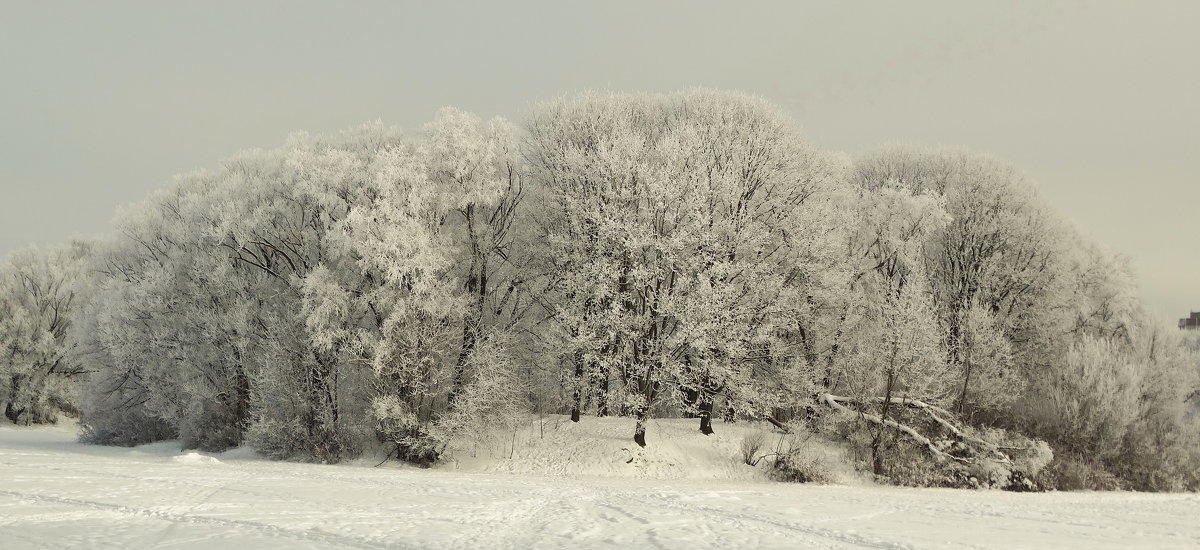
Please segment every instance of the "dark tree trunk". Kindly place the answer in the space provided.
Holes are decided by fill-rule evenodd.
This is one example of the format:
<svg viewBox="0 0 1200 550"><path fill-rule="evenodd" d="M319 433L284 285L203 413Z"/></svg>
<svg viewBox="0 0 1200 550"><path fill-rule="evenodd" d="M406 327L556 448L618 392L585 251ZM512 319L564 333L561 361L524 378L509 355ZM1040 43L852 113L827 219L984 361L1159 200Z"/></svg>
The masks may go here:
<svg viewBox="0 0 1200 550"><path fill-rule="evenodd" d="M967 401L968 397L969 384L971 379L972 370L969 362L964 364L964 379L958 403L958 414L966 418Z"/></svg>
<svg viewBox="0 0 1200 550"><path fill-rule="evenodd" d="M638 406L635 412L636 420L634 438L635 443L641 447L646 447L646 440L645 436L646 428L646 422L648 415L648 408L644 406Z"/></svg>
<svg viewBox="0 0 1200 550"><path fill-rule="evenodd" d="M15 424L20 424L24 415L28 412L26 407L17 408L16 403L20 400L21 392L26 390L22 389L24 376L19 375L12 375L10 381L10 393L8 401L5 408L5 417Z"/></svg>
<svg viewBox="0 0 1200 550"><path fill-rule="evenodd" d="M600 374L597 378L597 385L595 391L596 395L597 407L596 415L600 417L608 416L608 378L607 374L601 370Z"/></svg>
<svg viewBox="0 0 1200 550"><path fill-rule="evenodd" d="M21 416L25 409L17 410L12 402L7 402L5 409L5 417L13 423L18 423L18 420Z"/></svg>
<svg viewBox="0 0 1200 550"><path fill-rule="evenodd" d="M476 346L482 324L486 297L488 292L487 261L476 240L476 234L474 212L474 204L468 204L463 213L467 221L469 237L472 249L472 259L465 285L467 294L473 297L473 302L463 324L462 344L455 365L451 390L448 396L448 408L453 409L455 402L462 392L466 381L467 364Z"/></svg>
<svg viewBox="0 0 1200 550"><path fill-rule="evenodd" d="M235 377L237 394L235 408L235 415L237 427L237 431L238 443L240 443L242 434L249 426L250 420L249 415L251 390L249 378L245 373L243 369L239 367L236 372Z"/></svg>
<svg viewBox="0 0 1200 550"><path fill-rule="evenodd" d="M702 397L699 410L700 426L700 432L705 435L710 435L714 433L712 426L712 417L714 410L714 400L712 396L707 394Z"/></svg>
<svg viewBox="0 0 1200 550"><path fill-rule="evenodd" d="M476 332L477 324L470 318L463 324L462 345L455 363L452 386L447 399L448 408L453 409L455 403L462 392L466 377L466 365L476 344Z"/></svg>
<svg viewBox="0 0 1200 550"><path fill-rule="evenodd" d="M574 378L572 382L574 387L573 393L571 415L571 422L580 422L581 411L583 400L582 386L584 382L583 358L581 353L577 352L574 356Z"/></svg>
<svg viewBox="0 0 1200 550"><path fill-rule="evenodd" d="M650 411L650 404L653 403L658 387L656 383L646 379L645 377L638 377L636 381L636 386L640 393L642 398L634 409L634 414L636 419L634 439L635 443L642 447L646 446L645 434L646 428L646 424Z"/></svg>
<svg viewBox="0 0 1200 550"><path fill-rule="evenodd" d="M875 475L883 475L884 471L881 444L880 438L878 436L873 439L871 444L872 464L872 470Z"/></svg>
<svg viewBox="0 0 1200 550"><path fill-rule="evenodd" d="M840 344L844 331L844 325L848 316L848 310L843 310L838 323L838 327L833 337L833 342L830 349L830 352L827 358L825 371L822 380L822 387L827 390L832 389L834 368L840 349Z"/></svg>

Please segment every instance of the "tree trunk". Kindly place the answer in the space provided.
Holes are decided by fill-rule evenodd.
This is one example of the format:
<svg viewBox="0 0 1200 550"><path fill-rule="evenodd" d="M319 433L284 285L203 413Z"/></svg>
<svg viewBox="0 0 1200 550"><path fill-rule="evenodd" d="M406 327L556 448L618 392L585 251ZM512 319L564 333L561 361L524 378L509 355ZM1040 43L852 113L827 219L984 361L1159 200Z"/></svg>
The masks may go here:
<svg viewBox="0 0 1200 550"><path fill-rule="evenodd" d="M447 399L447 404L449 409L453 409L456 401L462 392L466 377L466 365L476 344L476 334L477 324L470 316L464 323L463 327L462 342L461 348L455 363L452 386Z"/></svg>
<svg viewBox="0 0 1200 550"><path fill-rule="evenodd" d="M872 462L872 470L874 475L883 475L884 473L882 452L880 448L881 444L881 433L878 432L873 435L871 444Z"/></svg>
<svg viewBox="0 0 1200 550"><path fill-rule="evenodd" d="M699 417L700 417L700 432L705 435L710 435L714 433L712 426L712 417L714 410L714 397L710 394L706 394L701 397Z"/></svg>
<svg viewBox="0 0 1200 550"><path fill-rule="evenodd" d="M647 420L649 415L651 403L653 403L658 387L656 383L647 379L647 377L639 376L636 380L636 386L642 398L634 408L634 415L636 419L634 440L640 447L646 447L645 433Z"/></svg>
<svg viewBox="0 0 1200 550"><path fill-rule="evenodd" d="M250 408L250 399L251 395L249 378L240 366L236 371L235 377L237 394L235 408L235 413L237 429L237 443L240 444L242 440L242 435L249 426L250 422L249 414Z"/></svg>
<svg viewBox="0 0 1200 550"><path fill-rule="evenodd" d="M8 402L6 405L4 414L12 423L16 424L24 411L23 409L17 410L12 402Z"/></svg>
<svg viewBox="0 0 1200 550"><path fill-rule="evenodd" d="M825 371L821 382L826 391L832 390L834 368L840 349L840 345L844 332L844 326L849 314L849 309L844 309L841 313L837 328L833 337L833 341L827 358Z"/></svg>
<svg viewBox="0 0 1200 550"><path fill-rule="evenodd" d="M574 354L574 360L575 366L574 370L572 407L571 412L571 422L579 422L580 420L583 397L582 387L584 383L583 360L581 351Z"/></svg>
<svg viewBox="0 0 1200 550"><path fill-rule="evenodd" d="M644 405L639 405L635 411L636 420L634 438L635 443L641 447L646 447L646 441L645 437L646 427L646 422L648 415L648 408Z"/></svg>
<svg viewBox="0 0 1200 550"><path fill-rule="evenodd" d="M10 380L10 395L5 408L5 417L15 424L21 424L21 420L27 420L28 405L19 405L18 402L23 401L20 394L24 391L23 386L24 375L14 374Z"/></svg>
<svg viewBox="0 0 1200 550"><path fill-rule="evenodd" d="M480 327L483 321L483 314L487 292L487 261L477 241L474 214L474 204L468 204L463 212L467 222L469 238L472 250L472 258L465 285L467 294L472 297L473 302L464 321L462 343L455 367L451 390L448 396L448 408L453 409L455 402L461 393L466 382L466 367L471 355L476 347Z"/></svg>
<svg viewBox="0 0 1200 550"><path fill-rule="evenodd" d="M601 417L608 416L608 377L606 372L602 369L598 369L599 375L596 380L597 384L595 390L597 405L596 416Z"/></svg>
<svg viewBox="0 0 1200 550"><path fill-rule="evenodd" d="M970 460L957 457L942 451L928 438L910 426L866 412L867 403L860 400L823 393L817 396L817 401L833 409L856 416L862 420L880 426L888 427L904 435L928 450L935 460L953 460L966 463ZM975 448L981 453L985 453L998 462L1011 462L1011 458L994 445L983 440L968 435L941 415L949 416L948 411L917 400L894 397L888 400L891 404L918 408L922 410L935 422L950 432L958 439ZM883 403L883 397L869 399L869 401ZM850 409L842 403L852 404L857 410Z"/></svg>

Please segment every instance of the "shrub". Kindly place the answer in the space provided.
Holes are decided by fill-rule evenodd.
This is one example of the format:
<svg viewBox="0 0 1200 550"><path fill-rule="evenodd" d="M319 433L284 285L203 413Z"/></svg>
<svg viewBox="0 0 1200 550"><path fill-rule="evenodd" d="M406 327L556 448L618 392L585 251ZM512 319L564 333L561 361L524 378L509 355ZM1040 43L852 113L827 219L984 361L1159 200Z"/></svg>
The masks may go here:
<svg viewBox="0 0 1200 550"><path fill-rule="evenodd" d="M812 447L801 445L796 445L776 455L773 460L768 474L773 480L787 482L812 483L831 483L834 479L830 466L825 462L825 458L815 451Z"/></svg>
<svg viewBox="0 0 1200 550"><path fill-rule="evenodd" d="M1038 483L1045 488L1065 491L1076 490L1117 490L1122 487L1118 478L1097 464L1089 462L1072 455L1063 455L1055 457L1037 477Z"/></svg>
<svg viewBox="0 0 1200 550"><path fill-rule="evenodd" d="M144 414L138 407L124 410L93 411L84 415L81 423L80 442L90 444L123 446L128 447L175 438L179 434L167 422Z"/></svg>
<svg viewBox="0 0 1200 550"><path fill-rule="evenodd" d="M299 417L285 421L270 419L260 419L252 424L245 437L247 443L253 448L267 457L274 459L285 459L309 461L331 464L359 455L361 449L349 435L326 423L304 423Z"/></svg>
<svg viewBox="0 0 1200 550"><path fill-rule="evenodd" d="M440 458L446 442L432 435L427 424L421 422L417 414L406 402L393 396L384 396L376 399L373 405L373 415L376 420L376 437L391 448L390 457L424 467L430 466Z"/></svg>
<svg viewBox="0 0 1200 550"><path fill-rule="evenodd" d="M744 463L751 466L756 466L761 458L760 452L766 441L766 433L759 431L744 436L740 445L740 455Z"/></svg>

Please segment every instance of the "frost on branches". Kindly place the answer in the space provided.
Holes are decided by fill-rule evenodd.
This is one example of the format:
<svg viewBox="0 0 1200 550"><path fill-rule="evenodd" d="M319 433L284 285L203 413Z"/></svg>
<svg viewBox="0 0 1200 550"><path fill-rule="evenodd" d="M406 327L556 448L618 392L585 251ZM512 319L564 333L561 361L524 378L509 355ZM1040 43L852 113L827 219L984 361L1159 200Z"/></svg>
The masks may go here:
<svg viewBox="0 0 1200 550"><path fill-rule="evenodd" d="M599 414L627 413L635 417L634 440L645 446L645 420L657 406L699 417L701 432L710 433L718 401L725 416L762 414L780 401L774 381L787 366L787 345L779 335L790 323L792 301L810 286L820 284L807 261L824 261L829 255L836 222L830 203L843 181L842 165L808 146L782 114L757 98L701 91L671 95L589 95L542 104L530 125L535 181L544 186L546 207L541 220L553 284L546 296L566 380L571 381L571 410L574 421L589 404Z"/></svg>
<svg viewBox="0 0 1200 550"><path fill-rule="evenodd" d="M81 276L81 267L91 250L90 244L75 241L70 246L45 252L30 249L17 252L0 263L0 402L4 402L4 417L15 424L54 423L61 412L74 414L78 382L87 371L66 340L67 331L74 320L81 300L76 288Z"/></svg>
<svg viewBox="0 0 1200 550"><path fill-rule="evenodd" d="M857 466L891 483L956 486L1175 489L1200 486L1198 347L1194 341L1152 321L1135 298L1134 279L1125 261L1082 237L1048 208L1017 170L995 159L962 150L892 147L854 159L816 149L781 110L758 97L709 90L668 94L588 93L539 103L521 128L448 107L410 135L376 122L333 136L294 135L276 149L246 151L210 170L191 173L118 215L114 239L45 253L20 252L0 267L0 392L10 422L45 422L60 414L80 414L85 440L124 445L177 437L185 447L213 450L248 444L271 457L336 462L366 453L426 465L444 459L454 438L481 438L533 414L625 416L635 444L648 447L646 424L654 417L688 416L705 435L720 431L719 421L765 421L792 436L811 431L844 443Z"/></svg>

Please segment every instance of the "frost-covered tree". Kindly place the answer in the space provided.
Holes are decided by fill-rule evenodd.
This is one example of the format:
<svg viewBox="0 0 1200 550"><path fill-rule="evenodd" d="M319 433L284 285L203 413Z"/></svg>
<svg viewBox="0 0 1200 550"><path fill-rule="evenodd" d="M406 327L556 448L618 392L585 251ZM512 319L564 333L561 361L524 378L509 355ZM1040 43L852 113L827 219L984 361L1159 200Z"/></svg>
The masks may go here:
<svg viewBox="0 0 1200 550"><path fill-rule="evenodd" d="M1002 327L991 309L979 303L974 303L964 311L960 312L958 346L958 354L961 382L956 393L954 408L959 415L968 416L976 410L996 411L1011 401L1022 391L1026 382L1013 367L1012 344L1007 338Z"/></svg>
<svg viewBox="0 0 1200 550"><path fill-rule="evenodd" d="M178 434L190 448L221 449L238 444L249 421L253 353L247 339L254 300L250 292L254 283L220 252L219 203L227 197L218 180L200 172L180 179L176 186L124 211L117 219L118 237L100 248L89 266L88 304L71 334L81 360L96 367L82 419L87 439L128 445Z"/></svg>
<svg viewBox="0 0 1200 550"><path fill-rule="evenodd" d="M93 419L120 427L130 423L106 411L124 410L134 419L151 417L171 428L153 434L179 433L187 446L223 448L246 439L268 455L334 461L354 455L373 434L386 440L429 433L447 393L466 382L465 367L480 363L473 355L485 306L494 317L507 310L493 303L488 277L499 273L520 188L511 132L501 120L486 126L467 113L445 110L417 143L382 125L369 125L335 137L293 136L282 149L243 152L214 171L195 174L130 212L121 222L122 234L105 257L96 286L95 331L80 336L105 367ZM95 425L96 438L135 441L145 437ZM404 417L365 419L380 411ZM388 408L371 404L378 399L391 400Z"/></svg>
<svg viewBox="0 0 1200 550"><path fill-rule="evenodd" d="M1028 397L1021 403L1028 409L1023 421L1025 429L1052 442L1063 460L1070 460L1113 477L1119 485L1140 490L1194 490L1200 483L1195 473L1200 460L1200 425L1188 402L1199 381L1197 350L1188 346L1188 336L1139 310L1120 322L1115 337L1111 328L1098 331L1110 336L1098 336L1090 329L1072 337L1072 344L1063 367L1053 370L1031 387Z"/></svg>
<svg viewBox="0 0 1200 550"><path fill-rule="evenodd" d="M77 406L75 385L87 367L74 359L66 335L82 299L78 295L77 285L83 265L91 251L91 244L77 241L68 246L43 252L33 249L22 250L11 255L0 264L0 398L4 403L4 414L9 421L20 424L55 422L59 413L64 411L74 413Z"/></svg>
<svg viewBox="0 0 1200 550"><path fill-rule="evenodd" d="M441 230L449 234L456 251L456 276L462 278L467 304L462 323L462 334L449 397L452 403L463 389L469 375L467 368L475 348L488 326L496 328L497 323L510 327L514 310L521 310L521 277L517 263L511 260L517 230L514 226L523 195L524 166L520 159L513 128L507 121L498 118L486 123L474 115L457 109L445 108L424 129L424 138L419 149L431 182L442 196L448 215Z"/></svg>
<svg viewBox="0 0 1200 550"><path fill-rule="evenodd" d="M550 269L557 282L549 302L571 385L573 417L577 419L586 393L595 395L603 412L614 398L636 418L635 441L644 446L644 423L652 407L663 400L701 417L702 430L709 434L714 404L720 396L737 406L752 406L759 396L753 390L756 368L770 362L785 303L779 299L792 262L822 252L831 223L822 213L840 179L839 165L807 146L784 115L757 98L703 91L666 95L589 94L543 104L530 122L530 148L538 184L545 189L544 227ZM609 381L619 380L619 392L610 391Z"/></svg>
<svg viewBox="0 0 1200 550"><path fill-rule="evenodd" d="M1200 338L1144 316L1132 356L1141 364L1136 417L1126 430L1118 455L1110 461L1110 469L1130 487L1137 490L1171 491L1200 489L1200 416L1196 412L1194 400L1200 387Z"/></svg>
<svg viewBox="0 0 1200 550"><path fill-rule="evenodd" d="M974 407L995 407L1013 401L1032 376L1057 364L1065 351L1060 338L1068 303L1066 295L1068 232L1040 199L1032 186L1013 168L988 156L962 151L895 147L869 155L858 163L855 178L859 184L872 189L891 184L942 197L951 222L930 236L923 252L940 321L946 328L947 363L958 369L960 391L956 408L967 414ZM1001 385L986 389L987 401L977 400L984 395L972 389L986 378ZM1002 334L1009 346L995 339L996 333Z"/></svg>
<svg viewBox="0 0 1200 550"><path fill-rule="evenodd" d="M1101 460L1110 458L1119 452L1121 440L1138 413L1139 371L1138 364L1118 342L1086 336L1071 347L1065 367L1057 372L1055 378L1047 381L1045 387L1039 388L1040 402L1046 409L1043 421L1047 425L1040 430L1069 451L1089 455Z"/></svg>
<svg viewBox="0 0 1200 550"><path fill-rule="evenodd" d="M851 402L869 422L871 462L876 474L883 473L885 451L896 443L891 413L896 400L915 399L938 403L945 394L941 335L926 278L922 252L925 241L948 222L940 197L933 194L914 194L905 187L887 186L876 189L860 188L856 198L857 226L844 242L851 274L836 306L839 310L827 346L822 376L823 402L839 409L840 403ZM815 331L806 331L806 338L816 338Z"/></svg>
<svg viewBox="0 0 1200 550"><path fill-rule="evenodd" d="M949 221L941 197L928 193L915 194L904 187L887 186L876 189L860 188L847 198L847 208L853 215L850 219L853 226L841 240L842 268L832 275L840 285L810 300L810 307L798 321L797 336L813 374L824 391L836 391L845 384L861 384L863 380L848 367L851 354L863 355L863 350L878 344L878 334L867 336L879 328L884 310L890 315L900 312L899 308L929 308L917 303L930 297L922 253L924 242ZM920 326L936 334L937 328L922 322Z"/></svg>
<svg viewBox="0 0 1200 550"><path fill-rule="evenodd" d="M294 135L279 148L243 152L214 169L188 175L118 216L116 237L98 246L16 256L0 269L0 388L10 419L35 422L53 407L70 410L69 373L93 370L80 400L85 439L126 445L178 436L185 446L216 450L246 443L273 457L337 462L380 443L401 459L425 465L438 459L452 437L478 437L531 409L633 416L635 441L644 446L647 419L660 414L698 417L701 433L713 433L713 416L765 418L784 428L775 413L811 414L807 427L848 426L877 474L909 456L892 450L914 443L924 458L985 471L998 463L1014 482L1022 468L1000 446L1045 449L1000 427L1050 439L1062 460L1084 461L1134 488L1196 487L1197 444L1195 343L1148 320L1137 299L1129 266L1059 221L1016 170L987 156L952 150L889 148L851 163L808 145L787 116L760 98L695 89L675 94L586 94L545 102L530 117L521 147L510 124L446 108L413 136L376 123L333 136ZM817 403L842 412L850 424L821 422Z"/></svg>
<svg viewBox="0 0 1200 550"><path fill-rule="evenodd" d="M512 261L516 217L522 198L524 173L510 125L501 119L485 123L470 113L445 108L424 128L423 139L411 151L395 150L375 165L377 196L370 208L359 209L348 224L355 239L359 263L379 271L378 304L372 309L382 333L369 350L376 377L376 413L382 436L397 444L402 454L415 447L418 463L428 460L429 442L418 441L440 433L444 443L446 435L477 420L471 414L485 414L503 409L482 403L499 398L478 390L480 384L490 384L517 367L512 357L503 357L510 346L520 346L509 332L530 303L517 262ZM443 390L452 413L438 417L435 401Z"/></svg>

